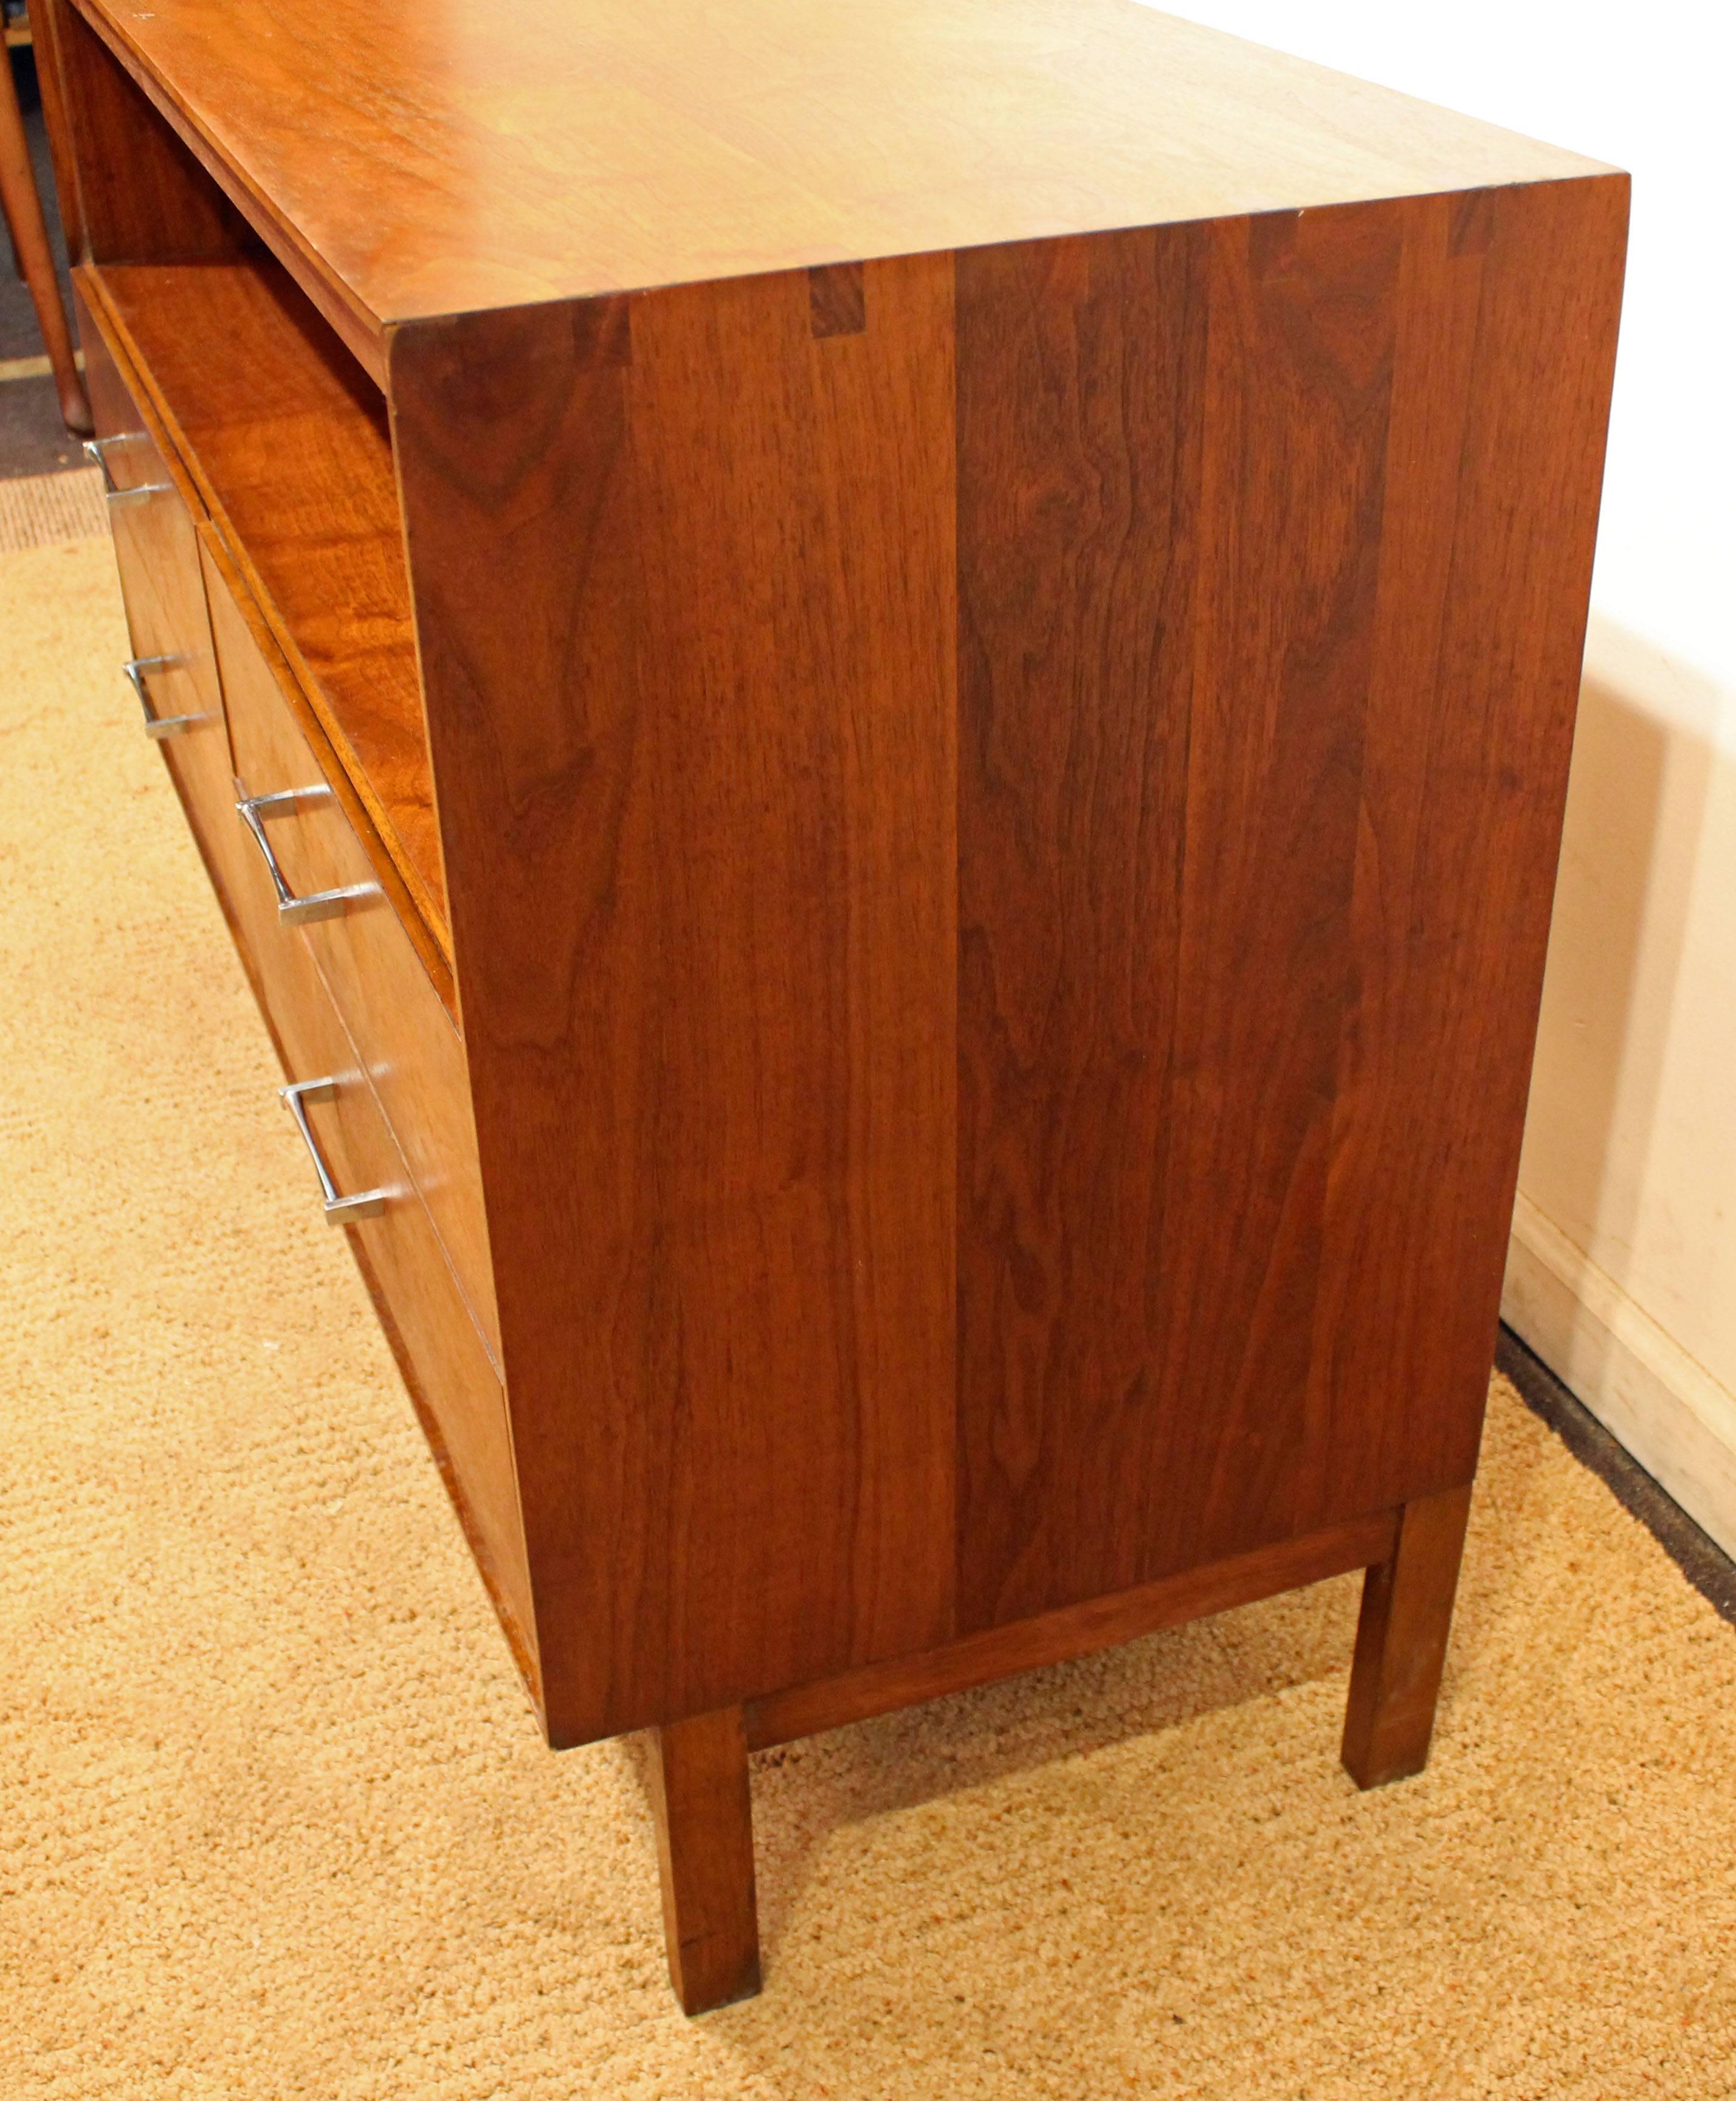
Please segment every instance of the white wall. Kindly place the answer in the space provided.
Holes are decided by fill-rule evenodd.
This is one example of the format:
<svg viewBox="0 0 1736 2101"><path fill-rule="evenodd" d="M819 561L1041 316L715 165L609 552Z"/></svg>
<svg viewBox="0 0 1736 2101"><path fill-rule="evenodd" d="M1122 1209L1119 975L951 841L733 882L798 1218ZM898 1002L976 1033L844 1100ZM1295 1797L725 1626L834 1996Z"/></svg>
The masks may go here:
<svg viewBox="0 0 1736 2101"><path fill-rule="evenodd" d="M1629 269L1585 679L1504 1316L1727 1550L1736 1553L1736 203L1729 98L1736 46L1731 7L1654 0L1639 8L1553 0L1460 0L1448 9L1371 0L1186 0L1170 11L1627 167L1635 176Z"/></svg>

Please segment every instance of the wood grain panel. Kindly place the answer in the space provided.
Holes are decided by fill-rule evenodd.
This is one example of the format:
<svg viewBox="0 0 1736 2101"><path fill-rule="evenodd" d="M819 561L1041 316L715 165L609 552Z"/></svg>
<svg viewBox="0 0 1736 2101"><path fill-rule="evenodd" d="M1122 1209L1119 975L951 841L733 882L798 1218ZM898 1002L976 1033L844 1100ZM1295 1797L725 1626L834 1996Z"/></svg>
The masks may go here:
<svg viewBox="0 0 1736 2101"><path fill-rule="evenodd" d="M1120 0L523 0L490 11L484 39L470 9L415 0L81 1L308 285L383 322L1051 236L1586 174L1595 164L1447 111Z"/></svg>
<svg viewBox="0 0 1736 2101"><path fill-rule="evenodd" d="M844 263L812 268L808 273L811 332L817 337L859 332L866 325L864 270L861 263Z"/></svg>
<svg viewBox="0 0 1736 2101"><path fill-rule="evenodd" d="M249 586L350 775L423 923L412 927L436 980L448 972L445 905L393 463L383 401L275 262L258 254L230 262L135 268L117 265L86 273L86 289L128 353Z"/></svg>
<svg viewBox="0 0 1736 2101"><path fill-rule="evenodd" d="M1305 1405L1336 1053L1346 984L1360 744L1382 491L1398 231L1390 209L1362 207L973 254L959 259L961 710L960 1566L962 1625L1007 1620L1257 1546L1289 1528L1311 1464Z"/></svg>
<svg viewBox="0 0 1736 2101"><path fill-rule="evenodd" d="M1314 1437L1336 1455L1312 1511L1458 1486L1472 1475L1494 1341L1540 992L1580 668L1622 283L1628 182L1614 175L1408 205L1393 437L1362 784L1354 914L1355 964L1341 1058L1328 1227L1334 1261L1319 1303L1314 1347Z"/></svg>
<svg viewBox="0 0 1736 2101"><path fill-rule="evenodd" d="M384 356L379 323L297 229L273 210L268 195L241 175L228 156L214 148L204 126L188 120L183 106L104 14L68 1L59 10L60 47L66 52L64 100L77 140L83 256L94 262L180 259L263 245L274 250L356 360L378 381L383 380ZM144 177L140 188L130 179L135 166Z"/></svg>
<svg viewBox="0 0 1736 2101"><path fill-rule="evenodd" d="M232 252L250 238L246 223L202 174L194 157L157 114L142 91L113 60L103 42L68 0L34 0L30 15L55 161L58 201L73 260L146 259Z"/></svg>
<svg viewBox="0 0 1736 2101"><path fill-rule="evenodd" d="M630 365L599 362L584 310L537 309L400 331L392 350L395 425L514 1430L523 1480L552 1736L568 1741L731 1704L750 1692L947 1638L951 1623L954 779L950 268L932 257L869 268L864 332L815 340L805 272L648 296L633 303Z"/></svg>
<svg viewBox="0 0 1736 2101"><path fill-rule="evenodd" d="M533 1697L540 1701L535 1626L509 1426L502 1389L369 1083L363 1064L295 931L273 931L258 948L285 1072L293 1081L329 1077L338 1082L334 1098L309 1105L307 1113L334 1182L343 1194L381 1190L387 1199L382 1214L341 1228L349 1235L409 1380L419 1412L435 1424L435 1454L480 1572ZM307 1201L318 1205L319 1186L310 1167ZM244 879L259 892L264 878L250 869ZM286 1116L286 1143L298 1143Z"/></svg>
<svg viewBox="0 0 1736 2101"><path fill-rule="evenodd" d="M1323 1212L1339 1038L1351 971L1349 916L1382 511L1404 203L1264 217L1214 228L1210 368L1206 383L1199 617L1190 725L1175 1071L1167 1112L1174 1128L1156 1270L1166 1307L1164 1378L1173 1426L1147 1447L1143 1527L1153 1573L1302 1530L1319 1470L1336 1460L1309 1435L1307 1400L1313 1308L1327 1252ZM1322 1522L1372 1506L1334 1501Z"/></svg>
<svg viewBox="0 0 1736 2101"><path fill-rule="evenodd" d="M189 719L189 728L157 744L208 866L220 863L230 842L223 835L232 802L230 751L199 561L195 523L123 374L76 287L74 299L96 431L105 440L110 477L123 489L151 489L153 494L110 506L109 515L132 654L136 659L167 658L169 662L144 675L153 710L159 717ZM146 734L141 710L127 702L138 735ZM113 669L117 691L123 677L118 663Z"/></svg>
<svg viewBox="0 0 1736 2101"><path fill-rule="evenodd" d="M232 766L208 608L222 588L214 574L209 595L201 536L211 531L208 520L195 527L178 492L142 506L123 506L110 513L132 644L137 654L185 653L189 664L163 681L159 695L166 713L181 707L205 718L198 728L161 745L188 821L269 1032L282 1053L294 1035L296 1015L319 1000L316 975L303 945L286 942L279 930L270 887L236 816ZM148 430L139 445L113 448L108 458L123 487L161 480L178 469L161 452L126 373L77 282L74 292L98 431L106 436ZM133 517L154 514L143 541L135 533Z"/></svg>
<svg viewBox="0 0 1736 2101"><path fill-rule="evenodd" d="M1193 228L983 250L958 258L960 710L960 1581L964 1626L1133 1586L1143 1574L1137 1484L1127 1480L1129 1412L1151 1406L1152 1228L1162 1190L1182 865L1200 464L1195 413L1204 373L1209 235Z"/></svg>
<svg viewBox="0 0 1736 2101"><path fill-rule="evenodd" d="M1063 1661L1327 1577L1385 1562L1392 1553L1398 1533L1397 1514L1388 1511L1166 1577L1150 1584L1001 1626L983 1629L937 1650L870 1665L834 1679L788 1688L749 1704L746 1724L751 1747L761 1749L1027 1670Z"/></svg>
<svg viewBox="0 0 1736 2101"><path fill-rule="evenodd" d="M299 897L335 889L353 893L340 914L309 922L299 931L352 1040L490 1352L498 1360L497 1323L462 1042L409 940L393 902L373 878L373 865L334 792L267 820L267 836L292 893ZM255 795L326 786L340 770L329 754L317 758L292 708L288 668L248 617L245 592L219 574L220 555L207 549L208 600L234 760L235 793ZM242 829L232 806L226 816L237 833Z"/></svg>
<svg viewBox="0 0 1736 2101"><path fill-rule="evenodd" d="M429 1216L391 1138L360 1059L331 1004L303 935L280 926L267 875L235 815L235 787L212 627L230 679L271 681L215 556L202 546L179 493L173 489L115 511L117 552L135 652L183 655L186 665L165 678L158 701L164 713L183 706L206 718L199 728L161 744L180 799L288 1076L304 1079L331 1070L345 1078L340 1101L316 1112L340 1188L388 1187L393 1197L385 1216L353 1228L366 1275L435 1449L436 1457L528 1684L537 1693L534 1630L503 1393ZM144 418L88 308L80 316L98 428L104 434L140 431ZM111 455L122 485L166 479L168 470L151 436ZM435 1026L452 1035L444 1013L435 1008Z"/></svg>
<svg viewBox="0 0 1736 2101"><path fill-rule="evenodd" d="M373 817L284 652L218 526L207 517L199 529L202 555L226 589L259 653L272 668L279 699L314 758L316 772L328 783L368 865L355 878L373 881L385 896L403 942L413 950L426 984L455 1029L457 1026L456 987L444 954L430 939L426 925L402 879L396 861L380 839Z"/></svg>

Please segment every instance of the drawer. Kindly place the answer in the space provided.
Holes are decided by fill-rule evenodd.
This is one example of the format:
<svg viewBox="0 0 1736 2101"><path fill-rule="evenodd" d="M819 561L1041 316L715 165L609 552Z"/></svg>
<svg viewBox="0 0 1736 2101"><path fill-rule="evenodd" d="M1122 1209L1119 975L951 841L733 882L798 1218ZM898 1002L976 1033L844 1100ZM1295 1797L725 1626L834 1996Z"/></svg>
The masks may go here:
<svg viewBox="0 0 1736 2101"><path fill-rule="evenodd" d="M298 1102L310 1156L309 1201L352 1234L357 1254L475 1551L514 1639L521 1665L535 1683L530 1596L504 1391L355 1048L298 937L286 929L265 953L290 974L273 978L280 1014L280 1046L293 1089L308 1083L315 1090ZM338 1208L328 1209L325 1175Z"/></svg>
<svg viewBox="0 0 1736 2101"><path fill-rule="evenodd" d="M225 688L236 694L245 727L240 768L250 790L324 786L324 776L204 536L214 529L189 511L92 308L81 301L81 323L113 535L143 708L139 733L153 735L164 754L290 1081L319 1083L298 1102L305 1136L327 1184L310 1179L310 1199L348 1231L422 1420L533 1692L538 1691L530 1597L505 1397L493 1350L494 1310L462 1041L373 874L362 846L329 792L267 822L267 836L291 884L348 891L341 917L304 925L283 912L268 864L241 816ZM357 1210L338 1194L368 1198Z"/></svg>
<svg viewBox="0 0 1736 2101"><path fill-rule="evenodd" d="M267 845L286 893L276 909L285 929L298 929L364 1064L369 1077L497 1364L499 1356L497 1320L463 1044L316 757L242 612L207 553L206 585L239 794L255 802L256 834L235 820L268 883ZM277 796L285 801L259 808L257 798Z"/></svg>
<svg viewBox="0 0 1736 2101"><path fill-rule="evenodd" d="M232 766L208 616L194 520L104 338L81 299L80 317L90 399L109 495L108 510L127 619L131 656L123 670L139 701L141 732L157 741L210 867L232 846Z"/></svg>

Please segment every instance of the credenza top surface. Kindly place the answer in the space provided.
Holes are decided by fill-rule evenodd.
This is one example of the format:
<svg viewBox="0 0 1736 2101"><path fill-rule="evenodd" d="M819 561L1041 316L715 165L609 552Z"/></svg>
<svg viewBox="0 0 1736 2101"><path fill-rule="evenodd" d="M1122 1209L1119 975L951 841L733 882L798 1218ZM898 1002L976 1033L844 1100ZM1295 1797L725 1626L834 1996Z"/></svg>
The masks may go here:
<svg viewBox="0 0 1736 2101"><path fill-rule="evenodd" d="M468 0L77 0L123 59L320 270L354 309L382 327L419 317L880 256L1600 172L1597 162L1120 0L510 0L479 11Z"/></svg>

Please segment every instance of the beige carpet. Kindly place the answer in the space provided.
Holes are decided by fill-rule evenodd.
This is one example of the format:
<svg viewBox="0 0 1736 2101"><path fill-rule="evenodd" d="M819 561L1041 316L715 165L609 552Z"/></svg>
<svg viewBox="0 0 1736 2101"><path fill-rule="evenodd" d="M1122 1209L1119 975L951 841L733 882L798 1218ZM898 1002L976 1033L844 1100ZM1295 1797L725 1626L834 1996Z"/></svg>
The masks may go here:
<svg viewBox="0 0 1736 2101"><path fill-rule="evenodd" d="M320 1223L262 1032L153 752L113 668L123 649L109 555L90 542L0 559L0 1405L5 1691L0 1700L0 2095L333 2101L578 2101L578 2097L1195 2096L1263 2101L1407 2097L1731 2097L1736 2087L1736 1634L1508 1391L1496 1390L1433 1765L1418 1781L1362 1798L1335 1758L1356 1595L1348 1581L765 1757L755 1767L768 1989L759 2001L688 2024L665 1984L652 1838L631 1747L543 1750L340 1237Z"/></svg>
<svg viewBox="0 0 1736 2101"><path fill-rule="evenodd" d="M0 480L0 555L43 544L66 542L84 535L100 535L107 530L100 470L93 467L75 471Z"/></svg>

